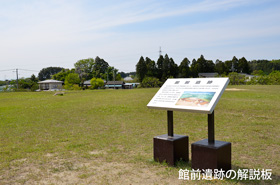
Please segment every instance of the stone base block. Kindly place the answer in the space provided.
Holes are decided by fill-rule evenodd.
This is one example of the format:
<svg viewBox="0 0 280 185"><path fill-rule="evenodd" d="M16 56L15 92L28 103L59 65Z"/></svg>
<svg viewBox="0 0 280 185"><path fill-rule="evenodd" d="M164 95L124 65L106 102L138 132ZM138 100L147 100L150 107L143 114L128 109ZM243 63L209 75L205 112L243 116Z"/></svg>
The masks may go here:
<svg viewBox="0 0 280 185"><path fill-rule="evenodd" d="M222 169L226 171L231 169L231 143L229 142L220 141L214 140L216 141L212 144L208 143L208 139L205 139L191 144L192 156L192 168L195 169L201 169L199 170L206 169L213 169L211 170L218 169Z"/></svg>
<svg viewBox="0 0 280 185"><path fill-rule="evenodd" d="M185 161L189 161L189 141L188 136L178 135L174 134L174 136L170 137L166 134L158 136L155 136L153 140L154 142L154 160L157 161L162 162L164 161L171 166L175 166L176 161L181 160Z"/></svg>

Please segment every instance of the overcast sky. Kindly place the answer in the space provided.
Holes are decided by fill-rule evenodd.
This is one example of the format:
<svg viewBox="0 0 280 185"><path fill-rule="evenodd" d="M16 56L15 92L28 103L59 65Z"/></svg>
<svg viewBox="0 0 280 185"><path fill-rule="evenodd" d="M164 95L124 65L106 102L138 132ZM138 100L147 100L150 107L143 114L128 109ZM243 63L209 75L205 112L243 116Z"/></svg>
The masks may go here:
<svg viewBox="0 0 280 185"><path fill-rule="evenodd" d="M100 57L120 71L128 72L135 71L135 66L141 56L148 57L156 61L158 59L160 46L163 55L168 54L179 65L185 56L190 60L199 58L202 53L206 59L215 61L217 58L223 61L230 60L234 56L240 58L244 56L247 60L260 59L279 59L280 47L280 0L126 0L25 0L0 0L0 80L15 78L14 69L19 68L19 77L30 77L33 72L36 76L42 68L51 66L69 68L73 68L75 63L80 59Z"/></svg>

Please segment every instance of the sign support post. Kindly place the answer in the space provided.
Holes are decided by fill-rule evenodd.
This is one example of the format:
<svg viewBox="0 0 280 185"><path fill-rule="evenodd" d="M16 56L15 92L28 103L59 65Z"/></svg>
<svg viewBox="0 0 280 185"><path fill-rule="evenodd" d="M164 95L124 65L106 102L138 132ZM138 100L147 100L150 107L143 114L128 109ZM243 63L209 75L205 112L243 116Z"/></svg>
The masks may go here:
<svg viewBox="0 0 280 185"><path fill-rule="evenodd" d="M168 109L167 113L168 127L168 135L169 137L173 137L174 133L173 135L173 111L169 111Z"/></svg>
<svg viewBox="0 0 280 185"><path fill-rule="evenodd" d="M167 110L167 131L168 133L163 135L157 136L155 136L153 140L154 144L154 160L157 161L162 162L164 161L171 166L175 166L177 160L189 161L189 145L188 136L178 135L173 133L173 111Z"/></svg>
<svg viewBox="0 0 280 185"><path fill-rule="evenodd" d="M173 111L183 111L208 114L208 138L191 144L192 155L192 169L222 169L226 171L231 169L231 143L222 141L215 140L214 113L215 106L216 106L226 88L229 83L229 78L181 78L177 79L168 79L159 90L146 107L156 109L167 110L167 129L168 133L166 134L154 137L154 160L161 162L165 161L170 165L175 165L175 161L182 159L186 161L189 161L188 152L189 154L188 145L188 136L177 135L173 133Z"/></svg>
<svg viewBox="0 0 280 185"><path fill-rule="evenodd" d="M214 131L214 109L212 113L213 114L208 114L208 142L213 144L215 142Z"/></svg>
<svg viewBox="0 0 280 185"><path fill-rule="evenodd" d="M215 140L214 133L214 112L213 110L212 114L208 114L208 139L205 139L191 144L192 156L192 169L210 169L214 172L214 169L222 169L226 171L231 169L231 144L230 142L220 141Z"/></svg>

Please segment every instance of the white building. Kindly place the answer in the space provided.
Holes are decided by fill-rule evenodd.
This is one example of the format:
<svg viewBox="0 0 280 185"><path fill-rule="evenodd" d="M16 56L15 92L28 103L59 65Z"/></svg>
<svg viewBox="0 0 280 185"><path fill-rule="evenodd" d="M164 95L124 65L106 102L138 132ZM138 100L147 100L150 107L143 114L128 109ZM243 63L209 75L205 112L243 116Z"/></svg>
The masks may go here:
<svg viewBox="0 0 280 185"><path fill-rule="evenodd" d="M63 81L51 80L44 80L46 81L42 81L38 82L39 86L39 89L42 90L61 90L62 88Z"/></svg>

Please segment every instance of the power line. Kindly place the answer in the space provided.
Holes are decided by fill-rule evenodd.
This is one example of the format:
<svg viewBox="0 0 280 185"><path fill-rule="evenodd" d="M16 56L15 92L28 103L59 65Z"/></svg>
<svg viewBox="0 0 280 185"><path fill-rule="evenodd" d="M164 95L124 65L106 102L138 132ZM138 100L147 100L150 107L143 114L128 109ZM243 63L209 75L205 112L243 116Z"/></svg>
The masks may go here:
<svg viewBox="0 0 280 185"><path fill-rule="evenodd" d="M34 72L38 72L40 71L34 70L24 69L20 69L18 70L29 71Z"/></svg>
<svg viewBox="0 0 280 185"><path fill-rule="evenodd" d="M0 72L8 71L12 71L16 69L7 69L5 70L0 70Z"/></svg>
<svg viewBox="0 0 280 185"><path fill-rule="evenodd" d="M0 73L4 73L4 74L16 72L16 79L18 85L19 75L20 75L19 71L22 71L23 73L32 72L38 72L40 71L29 69L24 69L19 68L15 69L8 69L0 70ZM5 74L5 78L6 80L6 76ZM26 72L23 72L24 71Z"/></svg>
<svg viewBox="0 0 280 185"><path fill-rule="evenodd" d="M19 70L33 72L40 72L36 70L26 69L16 68L18 69L12 69L0 70L0 72L12 71L15 72L15 70Z"/></svg>

